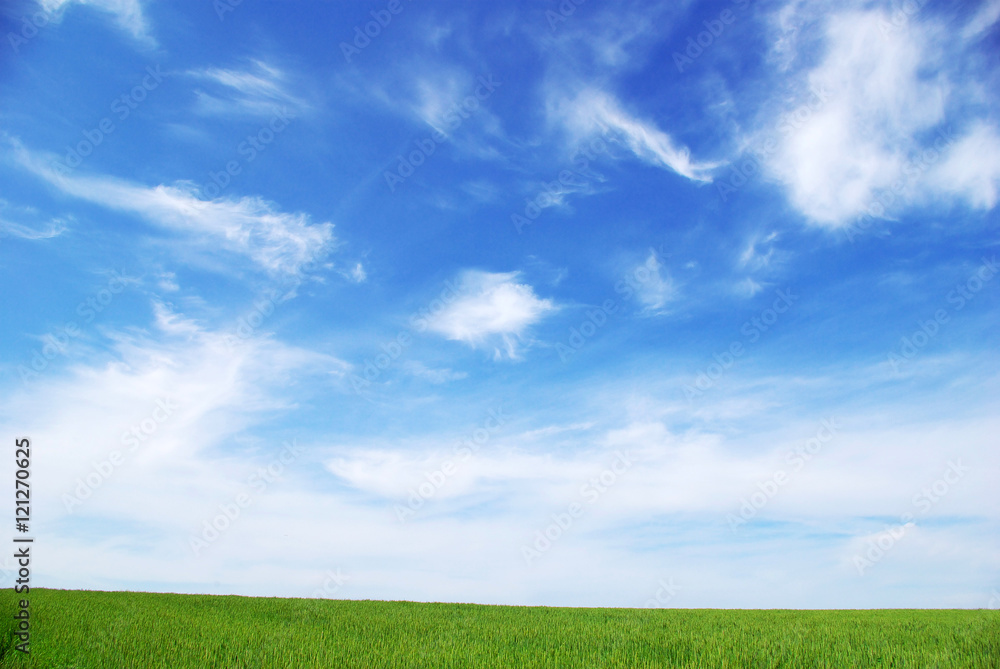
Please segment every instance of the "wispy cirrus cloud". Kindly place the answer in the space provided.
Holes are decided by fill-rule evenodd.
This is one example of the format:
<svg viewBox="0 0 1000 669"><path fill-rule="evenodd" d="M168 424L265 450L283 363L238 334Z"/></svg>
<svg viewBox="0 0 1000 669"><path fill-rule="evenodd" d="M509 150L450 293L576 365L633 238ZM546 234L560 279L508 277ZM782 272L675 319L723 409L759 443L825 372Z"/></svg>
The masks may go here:
<svg viewBox="0 0 1000 669"><path fill-rule="evenodd" d="M39 218L37 210L32 207L13 207L6 200L0 199L0 238L10 236L28 240L35 240L50 239L61 235L69 228L66 220L62 218L52 218L42 223L29 224L22 221L28 218L35 219ZM12 220L16 218L21 220Z"/></svg>
<svg viewBox="0 0 1000 669"><path fill-rule="evenodd" d="M283 109L290 108L293 114L309 108L306 101L289 90L291 83L289 76L282 69L256 58L245 69L206 68L187 71L188 76L204 83L209 90L196 90L197 101L196 111L202 114L216 116L244 115L249 116L270 116Z"/></svg>
<svg viewBox="0 0 1000 669"><path fill-rule="evenodd" d="M463 379L469 375L466 372L456 371L450 368L435 368L418 361L406 361L403 365L403 370L414 377L420 378L435 384L441 384Z"/></svg>
<svg viewBox="0 0 1000 669"><path fill-rule="evenodd" d="M990 0L983 3L975 15L971 18L962 31L962 37L967 40L980 37L1000 19L1000 0Z"/></svg>
<svg viewBox="0 0 1000 669"><path fill-rule="evenodd" d="M929 182L939 192L952 195L959 199L964 199L970 207L989 210L997 204L1000 187L1000 135L996 127L984 121L974 122L964 136L955 142L942 161L929 171Z"/></svg>
<svg viewBox="0 0 1000 669"><path fill-rule="evenodd" d="M632 283L635 289L637 299L643 306L643 315L661 315L667 312L667 305L677 298L679 292L672 278L667 274L665 266L656 252L651 250L645 262L631 269L629 276L637 278Z"/></svg>
<svg viewBox="0 0 1000 669"><path fill-rule="evenodd" d="M30 151L14 140L14 157L20 165L66 194L113 209L136 215L152 225L184 234L193 244L217 246L246 257L264 271L278 275L296 275L305 264L321 259L328 253L334 241L333 226L330 222L313 223L308 214L282 212L272 203L258 197L226 198L204 201L195 197L193 185L185 184L147 186L108 176L66 176L48 165L41 155Z"/></svg>
<svg viewBox="0 0 1000 669"><path fill-rule="evenodd" d="M41 229L25 225L0 218L0 237L8 235L24 239L31 240L49 239L60 236L67 228L66 224L61 220L57 219L52 220L45 228Z"/></svg>
<svg viewBox="0 0 1000 669"><path fill-rule="evenodd" d="M621 74L641 67L663 34L658 25L669 25L684 8L666 3L625 3L606 10L594 6L591 12L574 12L557 20L550 19L556 13L548 10L550 30L533 36L546 62L547 70L540 99L550 128L567 134L573 151L587 140L599 135L616 140L634 157L645 163L669 170L696 182L712 182L712 171L722 163L695 159L688 148L657 120L634 110L622 93Z"/></svg>
<svg viewBox="0 0 1000 669"><path fill-rule="evenodd" d="M690 150L682 145L651 121L642 119L625 110L620 101L609 92L590 86L570 96L549 100L549 114L564 124L576 141L600 134L616 138L639 160L672 171L693 181L707 182L712 180L711 173L720 163L698 161L692 158Z"/></svg>
<svg viewBox="0 0 1000 669"><path fill-rule="evenodd" d="M288 379L310 374L341 376L348 365L331 355L309 351L265 337L247 339L239 346L228 345L229 332L207 326L155 300L151 304L153 317L144 327L101 330L110 348L77 361L61 373L49 373L28 386L10 389L0 420L29 431L33 440L53 445L31 461L53 490L35 509L41 525L50 528L52 540L62 546L62 555L87 554L92 545L82 528L107 521L113 525L100 543L119 565L89 573L87 582L110 584L143 573L157 573L166 580L184 571L197 581L200 568L185 551L190 532L199 531L201 518L216 512L221 497L242 486L256 465L268 465L282 446L250 429L295 406L287 391ZM134 527L145 528L139 536L132 534ZM139 569L153 553L159 555ZM153 518L148 510L159 509Z"/></svg>
<svg viewBox="0 0 1000 669"><path fill-rule="evenodd" d="M43 11L51 14L58 19L64 11L73 6L91 7L112 15L117 25L139 42L147 46L155 46L156 42L149 32L149 27L143 12L143 6L141 0L37 0Z"/></svg>
<svg viewBox="0 0 1000 669"><path fill-rule="evenodd" d="M753 271L763 269L771 265L775 255L775 250L772 244L778 237L778 232L772 232L765 236L759 235L752 236L738 258L737 266L741 269L747 269Z"/></svg>

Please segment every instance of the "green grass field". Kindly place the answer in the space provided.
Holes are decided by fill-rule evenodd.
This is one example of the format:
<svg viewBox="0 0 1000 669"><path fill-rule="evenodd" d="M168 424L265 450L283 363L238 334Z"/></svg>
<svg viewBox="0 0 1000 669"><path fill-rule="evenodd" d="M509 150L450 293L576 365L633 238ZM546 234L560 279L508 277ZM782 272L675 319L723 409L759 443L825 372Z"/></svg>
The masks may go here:
<svg viewBox="0 0 1000 669"><path fill-rule="evenodd" d="M16 611L15 594L7 588L0 599L8 627L0 657L0 667L90 668L271 667L500 667L857 667L1000 667L1000 611L924 610L843 611L630 609L583 609L237 597L86 591L34 590L30 593L32 636L30 659L14 649L12 614Z"/></svg>

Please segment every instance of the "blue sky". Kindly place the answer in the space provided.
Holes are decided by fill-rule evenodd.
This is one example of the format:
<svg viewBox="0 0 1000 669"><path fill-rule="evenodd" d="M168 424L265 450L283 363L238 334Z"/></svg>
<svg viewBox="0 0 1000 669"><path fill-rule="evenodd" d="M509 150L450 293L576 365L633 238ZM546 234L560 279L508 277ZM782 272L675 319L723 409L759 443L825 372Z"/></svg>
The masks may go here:
<svg viewBox="0 0 1000 669"><path fill-rule="evenodd" d="M3 434L33 438L35 584L49 587L587 606L774 607L979 607L1000 605L996 229L1000 165L998 3L758 2L680 3L514 2L214 3L137 0L27 0L3 5L0 59L0 270L6 285L0 333Z"/></svg>

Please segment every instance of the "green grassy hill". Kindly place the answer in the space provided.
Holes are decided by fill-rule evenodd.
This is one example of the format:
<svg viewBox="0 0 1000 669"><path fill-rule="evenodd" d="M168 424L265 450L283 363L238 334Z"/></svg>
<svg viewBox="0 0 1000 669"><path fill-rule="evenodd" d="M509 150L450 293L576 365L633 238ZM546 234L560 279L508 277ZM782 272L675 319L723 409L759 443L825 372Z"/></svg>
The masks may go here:
<svg viewBox="0 0 1000 669"><path fill-rule="evenodd" d="M14 649L12 622L4 636L0 667L86 668L277 667L493 667L505 669L530 667L1000 667L1000 611L930 610L820 611L761 610L585 609L267 598L33 589L30 595L32 634L30 659ZM5 620L13 621L17 596L8 588L0 598Z"/></svg>

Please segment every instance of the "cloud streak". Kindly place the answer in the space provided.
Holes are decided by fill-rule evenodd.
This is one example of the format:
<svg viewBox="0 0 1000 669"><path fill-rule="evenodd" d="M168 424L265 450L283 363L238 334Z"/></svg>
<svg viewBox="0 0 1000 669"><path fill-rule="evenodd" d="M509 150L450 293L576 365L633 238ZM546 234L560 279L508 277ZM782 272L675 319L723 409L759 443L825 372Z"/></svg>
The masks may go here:
<svg viewBox="0 0 1000 669"><path fill-rule="evenodd" d="M308 108L307 102L288 91L289 82L287 74L280 69L256 58L247 69L205 68L187 71L187 76L205 82L213 89L213 93L197 90L197 110L200 114L221 116L241 115L259 117L269 117L289 107L298 113Z"/></svg>
<svg viewBox="0 0 1000 669"><path fill-rule="evenodd" d="M147 46L153 47L157 44L149 32L149 27L144 15L142 4L139 0L39 0L39 4L44 11L60 16L68 8L75 5L86 7L91 7L112 15L118 27L127 33L135 40Z"/></svg>
<svg viewBox="0 0 1000 669"><path fill-rule="evenodd" d="M220 245L232 253L245 256L261 269L274 275L296 275L308 264L320 260L327 254L334 242L333 226L330 222L313 223L307 214L282 212L272 203L257 197L221 198L209 201L198 200L189 184L146 186L107 176L65 176L45 164L41 156L31 152L15 141L14 153L18 162L29 171L66 194L112 209L138 216L154 226L181 233L199 245Z"/></svg>
<svg viewBox="0 0 1000 669"><path fill-rule="evenodd" d="M638 160L672 171L693 181L709 183L712 179L711 173L720 163L694 161L689 149L679 144L668 134L649 121L642 120L626 111L615 97L604 91L594 88L585 88L573 97L550 101L550 109L565 125L577 140L597 134L609 135L618 139Z"/></svg>

